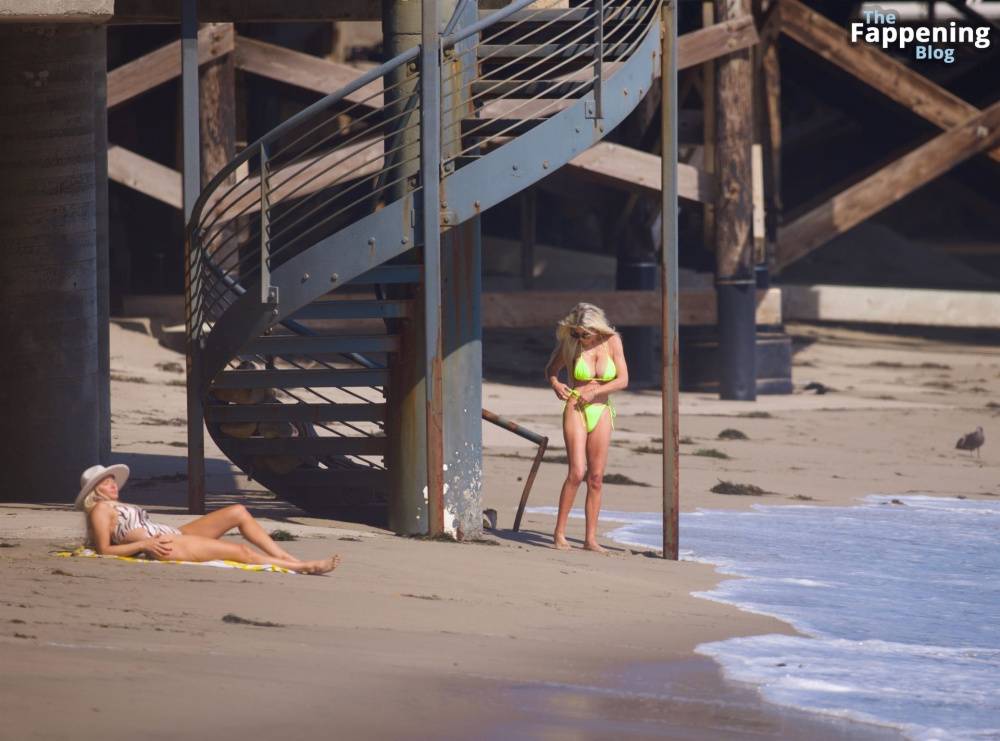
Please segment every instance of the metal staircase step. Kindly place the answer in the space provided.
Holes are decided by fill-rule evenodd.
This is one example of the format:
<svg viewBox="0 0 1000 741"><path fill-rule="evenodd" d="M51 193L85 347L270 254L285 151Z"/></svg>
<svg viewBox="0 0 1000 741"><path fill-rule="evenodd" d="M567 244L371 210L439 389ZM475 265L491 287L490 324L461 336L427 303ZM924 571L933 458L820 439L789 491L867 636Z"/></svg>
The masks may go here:
<svg viewBox="0 0 1000 741"><path fill-rule="evenodd" d="M335 491L339 488L354 486L370 486L374 488L380 488L388 484L388 473L385 469L353 467L351 468L326 468L298 469L282 476L282 482L297 487L320 488L329 489Z"/></svg>
<svg viewBox="0 0 1000 741"><path fill-rule="evenodd" d="M410 265L382 265L372 269L350 281L351 284L386 284L409 283L421 283L423 276L423 266L418 264Z"/></svg>
<svg viewBox="0 0 1000 741"><path fill-rule="evenodd" d="M572 44L568 45L552 44L482 44L477 47L477 52L480 60L491 61L501 61L549 58L567 58L579 56L580 64L592 63L594 54L594 44ZM628 45L623 43L604 44L604 61L616 59L627 50Z"/></svg>
<svg viewBox="0 0 1000 741"><path fill-rule="evenodd" d="M536 99L543 100L554 99L577 98L581 97L591 90L593 83L592 79L571 81L547 80L501 80L473 82L471 86L472 96L485 99L500 98Z"/></svg>
<svg viewBox="0 0 1000 741"><path fill-rule="evenodd" d="M395 335L379 334L381 335L339 335L335 336L277 335L264 336L250 342L241 354L285 356L296 355L317 355L335 353L366 352L396 352L399 347L399 337Z"/></svg>
<svg viewBox="0 0 1000 741"><path fill-rule="evenodd" d="M272 438L255 437L245 438L230 438L226 440L226 446L241 455L308 456L345 455L383 455L387 448L387 439L382 436L355 436L349 437L331 436L329 437L294 437Z"/></svg>
<svg viewBox="0 0 1000 741"><path fill-rule="evenodd" d="M302 388L309 387L322 388L358 386L362 387L379 386L388 383L390 373L387 369L321 369L244 370L226 371L218 374L212 384L214 388L228 389L247 388Z"/></svg>
<svg viewBox="0 0 1000 741"><path fill-rule="evenodd" d="M385 403L313 404L300 403L292 404L233 404L229 405L215 404L207 405L204 410L206 421L222 423L267 422L297 422L310 423L333 422L358 422L362 421L381 422L385 420L386 410Z"/></svg>
<svg viewBox="0 0 1000 741"><path fill-rule="evenodd" d="M390 300L339 300L314 302L304 307L295 313L292 318L297 320L310 319L351 319L374 318L402 318L410 316L413 302L409 299L394 299Z"/></svg>

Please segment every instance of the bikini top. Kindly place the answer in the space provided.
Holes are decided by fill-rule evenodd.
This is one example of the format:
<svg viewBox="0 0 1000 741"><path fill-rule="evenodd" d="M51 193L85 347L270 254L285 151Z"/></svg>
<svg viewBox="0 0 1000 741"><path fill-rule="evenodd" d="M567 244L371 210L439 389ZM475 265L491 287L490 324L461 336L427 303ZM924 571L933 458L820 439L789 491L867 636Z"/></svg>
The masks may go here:
<svg viewBox="0 0 1000 741"><path fill-rule="evenodd" d="M114 506L117 512L116 526L111 534L111 544L116 545L128 542L127 537L130 532L137 529L143 529L149 537L155 537L162 534L180 534L179 530L171 526L155 523L151 521L147 512L137 506L116 502Z"/></svg>
<svg viewBox="0 0 1000 741"><path fill-rule="evenodd" d="M615 379L617 376L617 369L610 355L607 359L603 374L599 378L592 374L582 354L577 360L575 364L573 373L574 377L577 381L589 381L593 380L608 381Z"/></svg>

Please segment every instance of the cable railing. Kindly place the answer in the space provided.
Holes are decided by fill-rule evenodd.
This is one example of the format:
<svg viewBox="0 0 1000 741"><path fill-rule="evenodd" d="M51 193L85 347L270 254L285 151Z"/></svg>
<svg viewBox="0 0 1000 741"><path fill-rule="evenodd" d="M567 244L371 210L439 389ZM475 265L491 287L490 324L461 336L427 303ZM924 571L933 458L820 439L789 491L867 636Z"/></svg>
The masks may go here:
<svg viewBox="0 0 1000 741"><path fill-rule="evenodd" d="M655 0L594 0L576 7L557 11L544 9L526 10L531 3L509 5L505 19L483 26L472 53L478 56L479 73L469 95L462 97L444 110L446 132L441 151L446 152L445 176L543 121L590 93L594 95L588 115L598 121L602 118L602 81L614 73L619 61L627 59L646 36L650 25L657 20L659 3ZM445 49L468 37L468 29L444 37ZM445 88L463 73L459 69L443 80ZM534 54L516 55L510 51L534 46ZM465 117L465 124L454 119Z"/></svg>

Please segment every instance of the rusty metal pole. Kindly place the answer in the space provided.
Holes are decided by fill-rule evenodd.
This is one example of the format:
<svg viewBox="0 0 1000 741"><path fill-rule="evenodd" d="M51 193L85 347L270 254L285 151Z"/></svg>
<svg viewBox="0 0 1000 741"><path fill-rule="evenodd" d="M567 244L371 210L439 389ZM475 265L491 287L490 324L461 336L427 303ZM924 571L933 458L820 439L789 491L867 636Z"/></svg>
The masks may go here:
<svg viewBox="0 0 1000 741"><path fill-rule="evenodd" d="M443 347L441 325L441 213L440 200L441 148L441 82L439 10L437 0L425 0L422 4L421 80L420 85L421 114L420 137L421 163L421 214L424 268L425 362L426 374L425 395L428 522L428 534L434 536L444 533L443 376Z"/></svg>
<svg viewBox="0 0 1000 741"><path fill-rule="evenodd" d="M200 298L197 258L191 251L191 245L186 238L185 249L189 282L188 292L190 304L188 311L187 395L188 511L194 514L203 514L205 510L205 477L203 412L200 394L200 321L192 321L191 310ZM200 155L200 131L197 32L197 0L182 0L181 42L183 151L183 201L185 224L189 220L201 188Z"/></svg>
<svg viewBox="0 0 1000 741"><path fill-rule="evenodd" d="M390 356L390 380L386 390L387 417L385 426L388 445L386 460L389 473L389 528L398 534L415 535L427 532L427 506L424 496L426 482L424 337L422 312L414 311L412 317L402 320L386 320L389 331L399 336L400 350ZM389 197L409 200L407 214L416 214L418 191L413 195L419 179L419 127L412 125L418 113L404 115L411 95L419 95L418 61L385 77L387 115L397 119L395 135L399 141L398 165L400 182L390 190ZM382 0L383 54L387 60L420 44L421 27L420 3L413 0ZM416 306L420 295L416 287L407 285L389 285L382 288L386 298L413 300ZM414 248L401 255L401 261L420 263L418 249Z"/></svg>
<svg viewBox="0 0 1000 741"><path fill-rule="evenodd" d="M676 0L666 0L662 6L661 65L662 214L661 225L662 352L663 498L663 558L677 560L679 556L679 403L678 284L677 109Z"/></svg>

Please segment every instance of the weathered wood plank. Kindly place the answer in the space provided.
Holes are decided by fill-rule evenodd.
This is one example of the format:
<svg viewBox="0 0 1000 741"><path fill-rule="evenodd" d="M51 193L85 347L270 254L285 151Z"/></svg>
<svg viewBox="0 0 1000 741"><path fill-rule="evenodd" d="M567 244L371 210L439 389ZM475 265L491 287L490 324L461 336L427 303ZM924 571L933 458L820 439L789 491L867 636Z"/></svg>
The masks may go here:
<svg viewBox="0 0 1000 741"><path fill-rule="evenodd" d="M599 142L567 164L573 172L587 178L616 187L656 195L660 193L662 178L660 157L617 144ZM703 203L712 202L715 197L715 181L708 174L684 163L678 163L678 182L679 194L682 198Z"/></svg>
<svg viewBox="0 0 1000 741"><path fill-rule="evenodd" d="M375 21L381 18L381 0L295 0L291 3L287 0L200 0L199 5L199 19L204 22L318 21L322 20ZM115 0L113 23L180 23L180 3L175 0Z"/></svg>
<svg viewBox="0 0 1000 741"><path fill-rule="evenodd" d="M235 62L237 67L246 71L326 95L341 89L364 73L356 68L265 42L240 36L235 39ZM377 80L347 96L346 100L376 108L382 106L382 80Z"/></svg>
<svg viewBox="0 0 1000 741"><path fill-rule="evenodd" d="M820 285L811 286L785 285L782 289L782 310L786 320L852 322L922 326L1000 329L1000 294L991 292Z"/></svg>
<svg viewBox="0 0 1000 741"><path fill-rule="evenodd" d="M779 230L776 264L777 271L799 259L821 245L899 200L977 153L990 149L1000 140L1000 103L996 103L984 111L908 153Z"/></svg>
<svg viewBox="0 0 1000 741"><path fill-rule="evenodd" d="M523 292L484 292L482 300L483 327L520 328L554 326L579 298L575 293L563 291L527 291ZM661 296L659 291L621 291L589 291L587 300L603 308L616 326L659 326L661 321ZM715 290L710 289L681 289L679 296L680 325L715 326L717 319ZM757 292L757 324L781 324L781 289L774 288Z"/></svg>
<svg viewBox="0 0 1000 741"><path fill-rule="evenodd" d="M367 140L339 148L333 152L302 160L279 169L270 175L272 203L287 198L300 198L332 185L341 179L361 177L380 171L383 163L383 140ZM180 173L119 146L111 146L108 153L109 179L148 195L176 208L182 208ZM216 225L239 215L244 216L255 213L259 208L259 179L254 175L236 184L228 194L225 189L219 191L220 197L208 204L206 211L216 209Z"/></svg>
<svg viewBox="0 0 1000 741"><path fill-rule="evenodd" d="M693 67L727 54L749 48L757 44L759 40L757 30L751 15L747 14L738 18L716 24L678 36L677 45L677 57L678 69Z"/></svg>
<svg viewBox="0 0 1000 741"><path fill-rule="evenodd" d="M752 222L753 212L752 197L751 159L753 108L752 103L753 73L749 50L742 50L718 60L716 70L716 169L715 236L716 274L719 279L752 279ZM715 15L719 19L748 9L748 3L744 0L735 3L715 0ZM746 16L740 16L729 22L741 20Z"/></svg>
<svg viewBox="0 0 1000 741"><path fill-rule="evenodd" d="M145 194L178 209L182 208L182 192L181 173L139 155L120 146L113 145L108 148L108 179Z"/></svg>
<svg viewBox="0 0 1000 741"><path fill-rule="evenodd" d="M227 55L200 65L199 74L201 154L200 158L201 182L203 186L234 157L236 149L236 112L235 69L232 55ZM217 24L221 26L228 26L227 33L233 35L232 24Z"/></svg>
<svg viewBox="0 0 1000 741"><path fill-rule="evenodd" d="M960 124L979 112L977 108L868 44L851 44L848 32L797 0L781 0L781 16L782 30L796 41L918 115L943 129L949 129ZM1000 146L989 152L991 158L1000 162Z"/></svg>
<svg viewBox="0 0 1000 741"><path fill-rule="evenodd" d="M110 110L158 85L179 76L181 71L180 52L180 41L176 41L107 72L107 106ZM234 34L232 24L209 24L199 29L198 40L199 64L204 64L232 52L234 48Z"/></svg>

